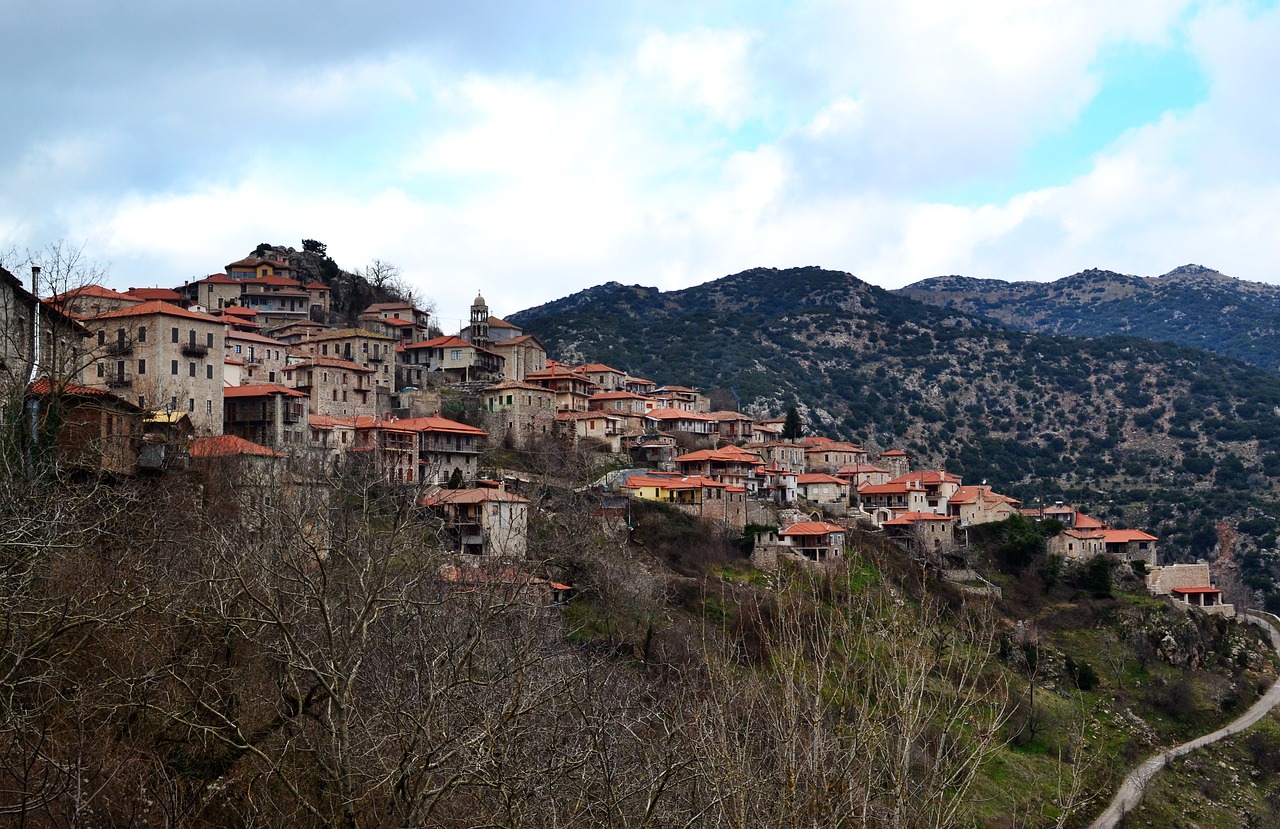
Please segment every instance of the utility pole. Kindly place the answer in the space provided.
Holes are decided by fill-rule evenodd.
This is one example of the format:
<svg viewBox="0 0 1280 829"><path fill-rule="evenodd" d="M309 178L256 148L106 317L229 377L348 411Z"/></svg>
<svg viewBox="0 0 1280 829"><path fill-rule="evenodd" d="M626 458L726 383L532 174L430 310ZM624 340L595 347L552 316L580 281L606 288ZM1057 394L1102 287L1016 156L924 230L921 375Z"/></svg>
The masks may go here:
<svg viewBox="0 0 1280 829"><path fill-rule="evenodd" d="M39 378L41 337L40 332L41 305L39 295L39 276L42 269L37 265L32 265L31 270L33 305L31 368L27 390L27 404L29 415L30 440L27 444L25 455L25 467L26 475L29 479L34 477L34 464L35 452L38 442L39 400L35 393L34 386ZM52 384L49 394L53 394Z"/></svg>

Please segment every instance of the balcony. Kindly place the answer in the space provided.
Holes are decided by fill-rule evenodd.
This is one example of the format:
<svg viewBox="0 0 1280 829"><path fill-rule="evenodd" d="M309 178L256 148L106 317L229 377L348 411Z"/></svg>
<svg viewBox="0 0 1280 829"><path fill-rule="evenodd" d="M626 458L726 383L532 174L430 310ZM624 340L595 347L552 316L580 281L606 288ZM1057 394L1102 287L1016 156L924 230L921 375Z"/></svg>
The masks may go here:
<svg viewBox="0 0 1280 829"><path fill-rule="evenodd" d="M370 354L367 357L368 362L375 363L379 363L384 362L386 358L385 354L381 353L376 353Z"/></svg>
<svg viewBox="0 0 1280 829"><path fill-rule="evenodd" d="M116 341L105 344L105 355L112 357L117 357L132 354L133 350L133 343L124 341Z"/></svg>
<svg viewBox="0 0 1280 829"><path fill-rule="evenodd" d="M188 343L182 345L181 352L184 356L197 357L205 357L208 353L209 349L206 345L187 342Z"/></svg>
<svg viewBox="0 0 1280 829"><path fill-rule="evenodd" d="M106 381L107 388L122 388L131 387L133 383L133 377L119 373L107 376Z"/></svg>

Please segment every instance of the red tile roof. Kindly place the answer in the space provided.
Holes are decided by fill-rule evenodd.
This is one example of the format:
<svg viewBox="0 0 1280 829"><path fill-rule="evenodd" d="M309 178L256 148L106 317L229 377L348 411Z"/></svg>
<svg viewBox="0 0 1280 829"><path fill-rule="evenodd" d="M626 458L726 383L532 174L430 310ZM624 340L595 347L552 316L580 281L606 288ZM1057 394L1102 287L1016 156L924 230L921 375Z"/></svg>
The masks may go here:
<svg viewBox="0 0 1280 829"><path fill-rule="evenodd" d="M1111 529L1101 531L1105 541L1108 543L1126 543L1134 541L1154 541L1158 540L1156 537L1145 532L1136 530L1119 530Z"/></svg>
<svg viewBox="0 0 1280 829"><path fill-rule="evenodd" d="M368 373L374 373L375 370L349 361L327 356L309 356L296 363L292 363L285 367L285 372L310 365L325 367L332 367L352 371Z"/></svg>
<svg viewBox="0 0 1280 829"><path fill-rule="evenodd" d="M439 504L474 504L495 502L516 503L529 503L528 499L507 491L493 488L475 488L471 489L443 489L425 494L420 502L427 507Z"/></svg>
<svg viewBox="0 0 1280 829"><path fill-rule="evenodd" d="M758 453L746 450L739 447L730 445L715 450L701 450L686 454L675 459L675 463L694 463L706 461L731 462L762 464L764 460Z"/></svg>
<svg viewBox="0 0 1280 829"><path fill-rule="evenodd" d="M787 527L779 533L779 537L802 536L815 536L838 532L842 533L846 532L844 527L824 522L798 522Z"/></svg>
<svg viewBox="0 0 1280 829"><path fill-rule="evenodd" d="M959 520L954 517L922 512L905 512L890 520L884 522L885 525L903 526L923 521L945 521L949 522Z"/></svg>
<svg viewBox="0 0 1280 829"><path fill-rule="evenodd" d="M263 397L279 394L291 397L308 397L304 392L277 384L266 383L224 387L223 392L224 398L240 398Z"/></svg>
<svg viewBox="0 0 1280 829"><path fill-rule="evenodd" d="M128 317L158 315L170 316L226 326L227 320L206 314L197 313L160 300L147 300L136 305L100 314L91 319L97 320Z"/></svg>
<svg viewBox="0 0 1280 829"><path fill-rule="evenodd" d="M180 294L175 290L167 288L137 288L131 287L125 294L125 295L139 298L145 300L157 299L167 301L185 301L187 298Z"/></svg>
<svg viewBox="0 0 1280 829"><path fill-rule="evenodd" d="M391 427L395 428L421 432L443 432L481 436L486 436L487 432L483 429L436 416L429 417L409 418L391 421L386 421Z"/></svg>
<svg viewBox="0 0 1280 829"><path fill-rule="evenodd" d="M849 486L850 482L846 480L823 473L806 473L798 476L797 483L802 485L807 484L817 484L822 483Z"/></svg>
<svg viewBox="0 0 1280 829"><path fill-rule="evenodd" d="M195 458L207 458L241 456L283 457L281 453L234 435L218 435L220 436L200 437L193 440L190 447L190 457Z"/></svg>

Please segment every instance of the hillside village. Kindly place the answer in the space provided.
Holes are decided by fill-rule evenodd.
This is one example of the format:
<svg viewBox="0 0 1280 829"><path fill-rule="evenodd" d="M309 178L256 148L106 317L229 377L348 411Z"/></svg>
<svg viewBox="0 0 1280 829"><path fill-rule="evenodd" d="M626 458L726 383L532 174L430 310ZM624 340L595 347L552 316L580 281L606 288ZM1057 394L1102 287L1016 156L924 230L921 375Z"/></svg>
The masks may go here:
<svg viewBox="0 0 1280 829"><path fill-rule="evenodd" d="M623 369L597 363L570 365L553 359L536 335L491 314L486 298L477 294L467 327L446 335L427 311L405 300L369 304L352 323L337 321L326 283L302 280L296 262L251 256L231 262L219 273L172 288L132 288L121 293L92 283L61 292L38 302L17 277L0 270L0 312L6 315L3 370L45 414L58 407L57 445L65 458L87 470L118 476L182 475L211 463L234 464L253 486L277 487L355 467L398 490L444 527L460 563L525 560L530 501L520 494L529 477L496 463L497 451L532 452L548 446L602 455L614 472L597 483L603 515L618 515L629 499L661 502L739 536L751 529L756 566L775 569L781 559L812 565L841 557L852 528L882 533L907 552L945 571L964 573L968 528L1021 515L1062 522L1048 549L1068 561L1108 555L1146 573L1150 588L1188 606L1229 613L1203 564L1160 568L1155 537L1139 530L1109 527L1063 503L1026 509L1019 501L941 469L922 469L900 448L872 454L860 445L809 434L789 417L755 418L737 411L715 411L699 390L631 375ZM32 334L39 328L38 372L30 373ZM560 596L570 588L552 580Z"/></svg>

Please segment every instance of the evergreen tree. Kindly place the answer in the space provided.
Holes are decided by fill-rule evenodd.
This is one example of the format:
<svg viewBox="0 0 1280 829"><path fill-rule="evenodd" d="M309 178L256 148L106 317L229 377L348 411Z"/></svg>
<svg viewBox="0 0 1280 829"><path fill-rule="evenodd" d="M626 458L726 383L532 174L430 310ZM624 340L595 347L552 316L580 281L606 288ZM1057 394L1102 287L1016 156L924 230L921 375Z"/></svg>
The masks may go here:
<svg viewBox="0 0 1280 829"><path fill-rule="evenodd" d="M805 430L797 409L793 404L788 410L781 434L781 437L786 440L795 440L801 437L805 434Z"/></svg>

